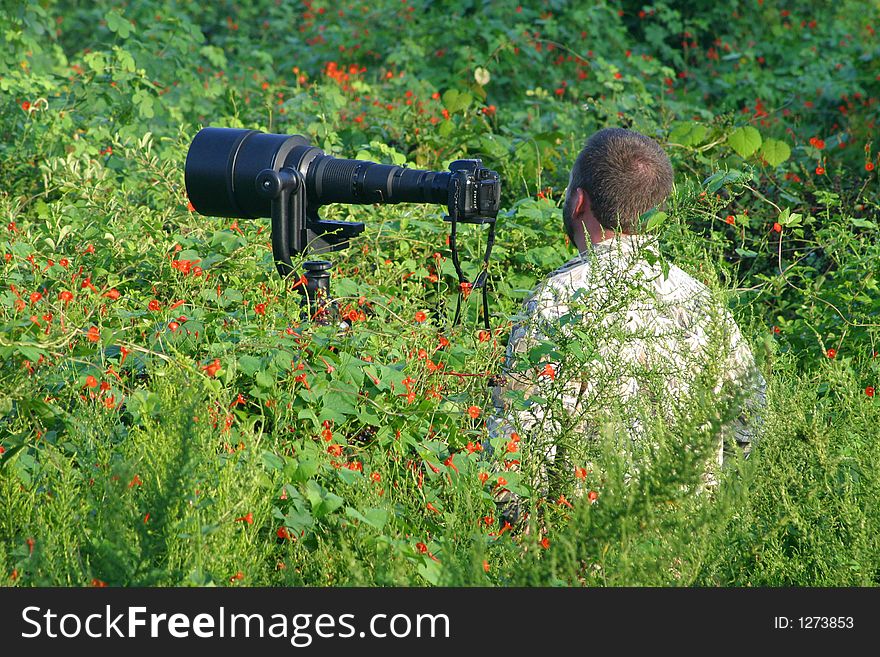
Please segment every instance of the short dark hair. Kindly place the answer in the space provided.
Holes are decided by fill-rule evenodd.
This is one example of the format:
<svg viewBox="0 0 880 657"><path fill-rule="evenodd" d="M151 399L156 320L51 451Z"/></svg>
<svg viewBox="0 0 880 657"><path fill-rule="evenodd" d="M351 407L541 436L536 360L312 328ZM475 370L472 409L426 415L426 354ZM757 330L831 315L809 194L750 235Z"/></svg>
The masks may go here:
<svg viewBox="0 0 880 657"><path fill-rule="evenodd" d="M639 218L647 211L663 202L672 191L673 173L669 158L656 141L640 133L620 128L604 128L590 137L574 163L570 184L572 189L581 188L589 195L593 213L598 221L604 228L632 233L639 233Z"/></svg>

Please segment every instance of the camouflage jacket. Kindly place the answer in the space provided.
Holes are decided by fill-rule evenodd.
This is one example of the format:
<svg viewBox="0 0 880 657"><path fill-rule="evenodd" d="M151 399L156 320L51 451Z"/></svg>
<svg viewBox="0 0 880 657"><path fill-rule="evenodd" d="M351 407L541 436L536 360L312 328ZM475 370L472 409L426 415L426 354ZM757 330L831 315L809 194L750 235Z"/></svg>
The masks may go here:
<svg viewBox="0 0 880 657"><path fill-rule="evenodd" d="M493 389L495 412L488 422L490 437L509 437L516 432L524 441L523 450L537 451L546 464L554 461L560 443L606 433L637 439L645 432L645 423L659 417L673 422L687 414L690 395L700 390L718 400L717 443L707 467L710 472L722 464L727 449L736 443L747 454L759 423L765 395L765 381L756 368L753 355L728 310L706 286L675 266L661 262L655 237L626 235L599 243L553 272L526 300L508 341L502 384Z"/></svg>

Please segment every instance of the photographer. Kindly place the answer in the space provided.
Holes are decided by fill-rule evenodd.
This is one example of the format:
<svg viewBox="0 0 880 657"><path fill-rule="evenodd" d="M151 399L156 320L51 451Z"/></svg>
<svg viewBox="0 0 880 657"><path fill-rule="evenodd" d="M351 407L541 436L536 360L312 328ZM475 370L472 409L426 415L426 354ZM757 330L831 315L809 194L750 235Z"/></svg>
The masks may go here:
<svg viewBox="0 0 880 657"><path fill-rule="evenodd" d="M496 446L515 444L508 451L520 451L522 464L515 464L534 494L555 496L554 481L583 478L594 438L615 441L631 460L630 477L639 473L639 454L651 449L650 430L658 422L683 427L695 396L701 390L718 415L698 425L714 442L692 448L700 453L703 485L714 485L717 471L735 444L747 456L755 434L757 414L764 402L765 381L755 367L753 356L728 310L705 286L674 265L662 263L656 238L642 233L641 216L664 202L672 190L673 172L669 158L654 140L632 131L608 127L591 136L573 165L563 209L564 231L580 253L549 276L527 299L508 342L503 383L493 390L496 414L489 422L490 437ZM513 523L519 514L518 497L503 490L495 498L507 508L502 515Z"/></svg>

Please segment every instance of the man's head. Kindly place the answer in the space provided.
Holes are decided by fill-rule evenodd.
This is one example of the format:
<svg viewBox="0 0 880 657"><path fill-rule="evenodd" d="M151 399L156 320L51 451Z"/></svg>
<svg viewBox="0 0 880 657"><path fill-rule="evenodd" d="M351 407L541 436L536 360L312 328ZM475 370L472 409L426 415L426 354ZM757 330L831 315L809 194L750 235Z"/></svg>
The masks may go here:
<svg viewBox="0 0 880 657"><path fill-rule="evenodd" d="M673 173L669 158L657 142L639 133L619 128L607 128L597 132L589 138L574 164L563 210L565 228L570 238L580 248L584 248L576 237L583 232L578 223L592 223L599 233L611 235L618 232L638 234L640 216L666 199L672 189ZM592 227L587 225L587 230L594 237Z"/></svg>

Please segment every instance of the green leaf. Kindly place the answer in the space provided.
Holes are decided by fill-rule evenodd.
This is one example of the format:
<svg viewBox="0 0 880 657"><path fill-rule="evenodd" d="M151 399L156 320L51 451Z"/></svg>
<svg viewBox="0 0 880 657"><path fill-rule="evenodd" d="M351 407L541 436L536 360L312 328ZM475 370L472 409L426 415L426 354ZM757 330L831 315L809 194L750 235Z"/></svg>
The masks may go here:
<svg viewBox="0 0 880 657"><path fill-rule="evenodd" d="M849 218L849 222L854 226L861 228L871 229L872 230L877 228L875 222L859 218Z"/></svg>
<svg viewBox="0 0 880 657"><path fill-rule="evenodd" d="M757 252L748 249L740 248L736 248L735 250L739 255L743 257L750 258L758 256Z"/></svg>
<svg viewBox="0 0 880 657"><path fill-rule="evenodd" d="M417 572L427 581L432 585L436 585L440 582L440 578L442 573L441 567L439 563L432 560L426 560L425 562L417 567Z"/></svg>
<svg viewBox="0 0 880 657"><path fill-rule="evenodd" d="M352 518L369 525L379 530L383 528L388 519L388 511L380 508L371 508L365 509L362 513L353 507L346 507L346 515Z"/></svg>
<svg viewBox="0 0 880 657"><path fill-rule="evenodd" d="M449 89L443 94L442 99L444 105L450 113L454 113L465 110L469 107L473 100L472 94L465 92L461 92L455 89Z"/></svg>
<svg viewBox="0 0 880 657"><path fill-rule="evenodd" d="M317 472L319 468L319 462L312 458L304 458L299 460L298 466L291 476L292 480L295 482L304 482L310 480Z"/></svg>
<svg viewBox="0 0 880 657"><path fill-rule="evenodd" d="M775 167L789 159L791 152L791 148L784 141L772 139L767 139L763 144L761 151L761 156L770 166Z"/></svg>
<svg viewBox="0 0 880 657"><path fill-rule="evenodd" d="M282 458L273 453L268 451L263 451L262 458L265 466L271 470L280 470L284 467L284 462Z"/></svg>
<svg viewBox="0 0 880 657"><path fill-rule="evenodd" d="M238 358L238 365L245 374L249 376L252 376L260 370L262 364L260 359L256 357L248 355L243 355Z"/></svg>
<svg viewBox="0 0 880 657"><path fill-rule="evenodd" d="M733 169L728 171L720 171L705 179L703 183L709 193L713 194L723 187L737 183L743 183L749 181L752 177L751 173Z"/></svg>
<svg viewBox="0 0 880 657"><path fill-rule="evenodd" d="M274 384L274 378L264 370L261 370L257 372L255 379L258 385L264 388L271 388Z"/></svg>
<svg viewBox="0 0 880 657"><path fill-rule="evenodd" d="M664 224L668 217L667 213L655 210L649 214L649 215L645 231L650 232L658 228Z"/></svg>
<svg viewBox="0 0 880 657"><path fill-rule="evenodd" d="M730 134L727 139L728 142L735 152L744 158L751 156L762 145L762 139L758 130L751 126L744 126L737 129Z"/></svg>
<svg viewBox="0 0 880 657"><path fill-rule="evenodd" d="M128 37L132 33L133 29L130 22L126 19L117 11L110 11L105 17L108 29L116 34L123 39Z"/></svg>
<svg viewBox="0 0 880 657"><path fill-rule="evenodd" d="M676 125L670 133L669 138L670 142L681 144L683 146L695 146L701 143L706 137L708 130L704 125L692 122L683 122Z"/></svg>

